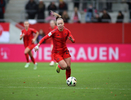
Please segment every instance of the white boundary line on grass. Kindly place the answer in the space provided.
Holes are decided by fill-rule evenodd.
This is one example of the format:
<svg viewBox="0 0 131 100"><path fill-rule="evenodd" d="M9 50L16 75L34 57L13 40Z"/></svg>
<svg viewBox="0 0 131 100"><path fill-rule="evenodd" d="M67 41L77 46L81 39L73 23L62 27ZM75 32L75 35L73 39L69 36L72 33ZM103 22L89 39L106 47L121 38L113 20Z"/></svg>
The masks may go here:
<svg viewBox="0 0 131 100"><path fill-rule="evenodd" d="M122 88L86 88L72 87L68 86L70 87L66 86L68 87L18 87L14 86L4 87L0 86L0 88L26 88L27 89L31 88L34 89L32 88L45 89L81 89L86 90L90 89L95 90L101 90L99 89L103 90L101 89L106 89L109 90L107 89L112 90L131 90L131 88L126 89Z"/></svg>

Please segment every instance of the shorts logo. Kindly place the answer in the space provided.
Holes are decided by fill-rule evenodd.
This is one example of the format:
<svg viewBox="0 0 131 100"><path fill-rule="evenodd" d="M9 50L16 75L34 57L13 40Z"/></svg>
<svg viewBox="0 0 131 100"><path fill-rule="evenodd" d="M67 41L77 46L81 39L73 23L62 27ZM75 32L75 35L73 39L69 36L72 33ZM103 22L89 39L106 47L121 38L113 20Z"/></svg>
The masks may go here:
<svg viewBox="0 0 131 100"><path fill-rule="evenodd" d="M59 60L59 58L56 59Z"/></svg>
<svg viewBox="0 0 131 100"><path fill-rule="evenodd" d="M48 36L51 36L53 34L50 32L49 31Z"/></svg>
<svg viewBox="0 0 131 100"><path fill-rule="evenodd" d="M66 36L66 33L65 34Z"/></svg>
<svg viewBox="0 0 131 100"><path fill-rule="evenodd" d="M59 34L56 35L59 36Z"/></svg>

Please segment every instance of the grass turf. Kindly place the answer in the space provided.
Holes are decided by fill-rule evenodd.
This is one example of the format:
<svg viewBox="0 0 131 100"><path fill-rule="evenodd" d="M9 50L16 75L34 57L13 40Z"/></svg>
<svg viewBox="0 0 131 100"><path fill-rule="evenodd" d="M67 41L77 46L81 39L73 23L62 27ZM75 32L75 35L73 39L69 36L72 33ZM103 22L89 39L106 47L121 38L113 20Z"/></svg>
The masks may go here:
<svg viewBox="0 0 131 100"><path fill-rule="evenodd" d="M121 100L131 100L131 63L72 63L72 76L76 77L77 79L77 85L74 87L68 87L66 84L65 75L65 71L61 71L59 74L55 72L55 67L51 67L50 68L49 63L38 63L38 68L37 70L33 70L33 64L31 64L29 68L25 69L24 67L25 63L0 63L0 100L70 100Z"/></svg>

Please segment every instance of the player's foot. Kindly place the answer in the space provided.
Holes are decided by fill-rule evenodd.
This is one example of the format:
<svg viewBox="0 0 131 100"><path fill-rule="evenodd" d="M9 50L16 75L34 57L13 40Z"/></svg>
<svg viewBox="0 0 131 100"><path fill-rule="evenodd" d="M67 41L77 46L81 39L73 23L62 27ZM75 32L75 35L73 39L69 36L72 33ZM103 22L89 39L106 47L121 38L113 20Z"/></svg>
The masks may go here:
<svg viewBox="0 0 131 100"><path fill-rule="evenodd" d="M51 61L50 66L53 66L54 65L54 61Z"/></svg>
<svg viewBox="0 0 131 100"><path fill-rule="evenodd" d="M30 63L26 63L25 68L28 68L30 65Z"/></svg>
<svg viewBox="0 0 131 100"><path fill-rule="evenodd" d="M56 72L59 73L60 73L60 67L59 69L58 64L56 64Z"/></svg>
<svg viewBox="0 0 131 100"><path fill-rule="evenodd" d="M35 63L34 66L34 70L38 69L37 68L37 63Z"/></svg>

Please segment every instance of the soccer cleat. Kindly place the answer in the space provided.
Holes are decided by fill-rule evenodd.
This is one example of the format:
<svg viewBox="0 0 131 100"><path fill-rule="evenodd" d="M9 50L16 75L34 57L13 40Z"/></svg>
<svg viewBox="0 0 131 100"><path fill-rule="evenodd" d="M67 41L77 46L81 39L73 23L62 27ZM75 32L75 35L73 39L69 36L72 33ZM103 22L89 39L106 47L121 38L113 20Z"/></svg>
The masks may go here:
<svg viewBox="0 0 131 100"><path fill-rule="evenodd" d="M37 63L35 63L34 66L34 70L38 69L37 68Z"/></svg>
<svg viewBox="0 0 131 100"><path fill-rule="evenodd" d="M28 68L30 65L30 63L26 63L25 68Z"/></svg>
<svg viewBox="0 0 131 100"><path fill-rule="evenodd" d="M59 69L58 64L56 64L56 72L59 73L60 73L60 67Z"/></svg>
<svg viewBox="0 0 131 100"><path fill-rule="evenodd" d="M54 61L50 61L52 62L48 65L53 66L54 65Z"/></svg>

